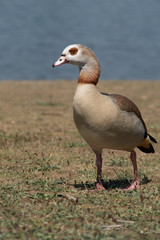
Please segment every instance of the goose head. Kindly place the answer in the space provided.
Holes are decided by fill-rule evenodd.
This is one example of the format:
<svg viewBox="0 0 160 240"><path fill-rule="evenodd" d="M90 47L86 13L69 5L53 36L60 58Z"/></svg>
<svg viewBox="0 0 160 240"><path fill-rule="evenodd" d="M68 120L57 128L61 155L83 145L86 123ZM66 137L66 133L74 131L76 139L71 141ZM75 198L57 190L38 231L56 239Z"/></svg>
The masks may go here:
<svg viewBox="0 0 160 240"><path fill-rule="evenodd" d="M97 84L100 73L100 68L99 63L94 53L87 47L80 44L73 44L68 46L63 50L63 51L60 57L52 66L55 67L59 66L63 64L67 63L78 66L80 70L79 78L79 82L83 82L85 83L89 81L86 79L90 79L91 84L94 80ZM95 77L97 80L95 81Z"/></svg>

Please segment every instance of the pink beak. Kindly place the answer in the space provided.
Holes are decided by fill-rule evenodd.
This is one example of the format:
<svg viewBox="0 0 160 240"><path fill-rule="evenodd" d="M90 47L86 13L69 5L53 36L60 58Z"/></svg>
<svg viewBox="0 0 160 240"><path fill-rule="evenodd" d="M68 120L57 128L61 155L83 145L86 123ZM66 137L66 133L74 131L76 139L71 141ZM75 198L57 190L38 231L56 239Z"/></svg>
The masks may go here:
<svg viewBox="0 0 160 240"><path fill-rule="evenodd" d="M61 56L52 66L52 67L56 67L61 65L65 63L68 63L68 60L66 60L65 56Z"/></svg>

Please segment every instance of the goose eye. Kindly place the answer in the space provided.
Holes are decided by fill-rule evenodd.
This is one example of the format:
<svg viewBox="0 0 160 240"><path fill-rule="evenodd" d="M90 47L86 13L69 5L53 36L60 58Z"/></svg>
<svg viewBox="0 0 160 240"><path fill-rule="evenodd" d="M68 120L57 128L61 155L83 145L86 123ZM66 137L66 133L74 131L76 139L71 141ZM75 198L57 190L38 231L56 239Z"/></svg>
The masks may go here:
<svg viewBox="0 0 160 240"><path fill-rule="evenodd" d="M78 50L76 47L74 47L69 50L69 51L71 55L73 55L77 54Z"/></svg>

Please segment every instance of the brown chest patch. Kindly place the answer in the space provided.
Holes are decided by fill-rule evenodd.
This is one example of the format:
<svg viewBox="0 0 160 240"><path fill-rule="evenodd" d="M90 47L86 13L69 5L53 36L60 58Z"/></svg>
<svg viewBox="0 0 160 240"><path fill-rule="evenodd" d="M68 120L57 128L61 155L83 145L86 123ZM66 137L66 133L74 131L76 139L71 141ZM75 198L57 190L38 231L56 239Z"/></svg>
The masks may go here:
<svg viewBox="0 0 160 240"><path fill-rule="evenodd" d="M70 54L72 55L76 55L78 51L79 50L75 47L74 47L70 49L69 50Z"/></svg>

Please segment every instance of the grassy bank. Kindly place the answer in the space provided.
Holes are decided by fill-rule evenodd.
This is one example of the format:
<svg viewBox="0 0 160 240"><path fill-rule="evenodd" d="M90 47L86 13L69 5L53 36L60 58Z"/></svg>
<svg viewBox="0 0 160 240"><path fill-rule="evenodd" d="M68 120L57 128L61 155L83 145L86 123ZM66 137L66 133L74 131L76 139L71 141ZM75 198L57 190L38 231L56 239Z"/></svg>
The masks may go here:
<svg viewBox="0 0 160 240"><path fill-rule="evenodd" d="M96 177L95 156L79 134L74 124L72 114L72 103L76 82L72 81L52 81L22 82L0 82L0 181L1 187L0 227L0 239L70 239L142 239L160 239L160 201L159 197L160 183L159 169L160 155L159 143L155 147L156 153L147 155L137 150L137 157L141 182L141 190L130 192L123 191L122 187L126 185L132 180L133 171L128 152L105 150L103 154L103 177L106 188L106 192L92 192L87 189L94 186ZM129 97L139 106L150 133L159 141L160 135L160 82L145 82L101 81L98 88L103 91L119 93Z"/></svg>

